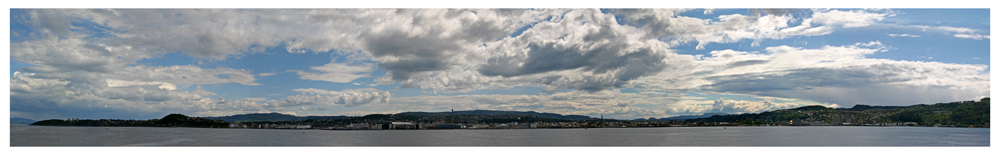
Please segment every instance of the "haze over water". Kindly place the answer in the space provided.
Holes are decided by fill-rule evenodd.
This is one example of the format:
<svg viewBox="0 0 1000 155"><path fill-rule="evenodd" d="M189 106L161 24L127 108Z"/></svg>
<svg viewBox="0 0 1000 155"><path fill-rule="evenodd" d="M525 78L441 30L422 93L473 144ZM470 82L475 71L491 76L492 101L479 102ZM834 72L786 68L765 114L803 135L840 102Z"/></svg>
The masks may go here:
<svg viewBox="0 0 1000 155"><path fill-rule="evenodd" d="M497 130L337 130L218 129L202 128L113 127L62 127L10 125L10 146L17 146L989 146L990 128L944 128L922 127L726 127L677 127L655 128L601 128L579 129L521 129Z"/></svg>

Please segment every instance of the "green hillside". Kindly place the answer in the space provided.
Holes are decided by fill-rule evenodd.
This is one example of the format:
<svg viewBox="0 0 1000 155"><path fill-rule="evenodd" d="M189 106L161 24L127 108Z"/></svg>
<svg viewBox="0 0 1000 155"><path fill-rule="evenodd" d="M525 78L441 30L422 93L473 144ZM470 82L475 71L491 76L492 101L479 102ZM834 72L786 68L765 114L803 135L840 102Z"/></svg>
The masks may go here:
<svg viewBox="0 0 1000 155"><path fill-rule="evenodd" d="M858 125L877 123L894 123L913 122L923 126L928 126L938 124L946 126L954 125L957 126L987 126L989 122L990 104L989 98L985 98L978 101L968 101L944 103L940 103L929 105L924 104L909 106L880 106L858 105L851 108L839 109L823 107L824 106L808 106L790 109L785 109L759 113L749 114L725 115L719 115L706 118L691 119L685 120L688 122L737 122L738 124L753 125L792 123L796 119L806 123L817 122L831 123L834 116L841 116L845 118L844 122L852 123Z"/></svg>

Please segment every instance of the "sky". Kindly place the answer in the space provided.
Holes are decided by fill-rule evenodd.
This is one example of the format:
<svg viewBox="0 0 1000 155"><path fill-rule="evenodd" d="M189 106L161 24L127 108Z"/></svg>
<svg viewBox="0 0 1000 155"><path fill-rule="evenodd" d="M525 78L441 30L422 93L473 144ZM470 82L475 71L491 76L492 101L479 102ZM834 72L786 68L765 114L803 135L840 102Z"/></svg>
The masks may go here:
<svg viewBox="0 0 1000 155"><path fill-rule="evenodd" d="M532 111L623 119L696 115L707 113L752 113L810 105L845 108L860 104L893 106L976 100L989 96L990 28L989 9L315 9L11 9L10 14L10 116L37 120L57 118L99 119L103 118L152 119L176 112L191 116L225 116L238 114L275 112L302 116L359 115L413 111L484 110Z"/></svg>

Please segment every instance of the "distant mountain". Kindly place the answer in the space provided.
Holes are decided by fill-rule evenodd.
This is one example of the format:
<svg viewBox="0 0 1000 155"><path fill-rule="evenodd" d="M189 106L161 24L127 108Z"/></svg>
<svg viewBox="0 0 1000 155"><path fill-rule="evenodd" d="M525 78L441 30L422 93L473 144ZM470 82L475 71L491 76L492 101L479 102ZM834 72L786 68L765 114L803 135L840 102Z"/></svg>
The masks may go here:
<svg viewBox="0 0 1000 155"><path fill-rule="evenodd" d="M10 123L13 124L31 124L35 122L37 121L35 121L30 119L17 117L13 117L10 119Z"/></svg>
<svg viewBox="0 0 1000 155"><path fill-rule="evenodd" d="M407 112L396 114L399 115L412 115L416 116L427 115L510 115L531 116L542 117L546 118L567 119L575 120L586 119L592 119L588 116L578 115L564 115L552 113L540 113L532 111L523 112L517 111L505 111L483 110L472 110L470 111L465 111L443 112Z"/></svg>
<svg viewBox="0 0 1000 155"><path fill-rule="evenodd" d="M297 116L278 113L256 113L254 114L246 114L229 116L213 117L202 117L209 119L217 119L222 120L228 122L254 122L269 121L273 122L284 121L297 121L313 119L314 120L322 120L344 118L348 116L311 116L301 117Z"/></svg>
<svg viewBox="0 0 1000 155"><path fill-rule="evenodd" d="M705 113L701 115L684 115L671 117L656 119L657 120L682 120L691 119L706 118L711 117L717 115L728 115L724 113Z"/></svg>

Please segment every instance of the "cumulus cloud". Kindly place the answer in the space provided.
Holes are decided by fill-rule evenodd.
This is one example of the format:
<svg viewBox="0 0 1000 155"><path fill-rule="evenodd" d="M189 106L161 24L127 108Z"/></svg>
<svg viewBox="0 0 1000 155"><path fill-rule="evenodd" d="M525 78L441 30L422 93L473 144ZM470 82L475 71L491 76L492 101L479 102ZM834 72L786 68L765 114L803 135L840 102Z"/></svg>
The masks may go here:
<svg viewBox="0 0 1000 155"><path fill-rule="evenodd" d="M244 10L214 9L192 10L91 10L63 9L58 10L29 10L31 15L47 19L68 19L75 22L90 22L106 28L103 32L112 37L100 38L102 44L93 46L81 41L73 42L73 46L102 47L106 49L123 49L131 54L111 52L115 55L129 55L133 57L118 63L99 62L115 59L95 59L87 70L110 71L106 64L122 65L163 53L181 51L193 57L218 60L247 53L261 52L264 48L286 43L286 51L293 53L334 51L355 58L375 61L376 67L386 70L387 74L377 80L380 84L402 83L404 88L428 89L432 91L459 92L488 88L503 88L517 86L544 86L546 90L567 89L594 91L628 87L636 79L690 64L688 56L679 55L666 49L696 40L700 49L712 42L725 43L754 38L756 46L761 39L779 39L792 36L828 35L835 27L861 27L877 21L892 14L865 11L813 10L813 16L805 19L797 26L789 24L797 18L793 13L808 10L786 9L753 9L751 15L722 15L716 20L678 16L687 9L615 9L605 12L595 9L349 9L323 10ZM304 79L348 83L374 68L349 67L335 62L326 65L310 67L314 71L295 71ZM67 65L48 67L56 69L89 66L74 62ZM64 29L50 23L47 29ZM85 53L100 54L100 48ZM619 21L617 14L626 17ZM39 52L17 52L18 54Z"/></svg>
<svg viewBox="0 0 1000 155"><path fill-rule="evenodd" d="M862 10L841 11L839 10L813 10L812 22L820 24L829 25L839 25L847 28L868 26L876 22L884 19L885 17L894 16L894 14L890 13L877 13L869 12Z"/></svg>
<svg viewBox="0 0 1000 155"><path fill-rule="evenodd" d="M99 72L110 72L117 68L124 67L127 63L136 61L140 59L149 57L142 54L128 54L128 47L111 47L104 45L90 43L82 39L83 35L75 35L71 36L64 36L64 38L54 37L21 42L11 42L11 59L20 62L32 65L33 66L24 68L25 71L32 72L67 72L76 71ZM124 57L117 57L120 55L127 55Z"/></svg>
<svg viewBox="0 0 1000 155"><path fill-rule="evenodd" d="M68 81L52 79L43 79L29 78L35 74L33 73L25 73L15 72L12 77L10 83L12 96L27 95L48 95L55 96L51 98L60 98L63 96L73 95L73 92L65 88L68 83Z"/></svg>
<svg viewBox="0 0 1000 155"><path fill-rule="evenodd" d="M553 89L575 89L593 91L627 87L630 81L645 76L649 76L680 63L671 59L683 59L664 49L693 40L699 41L699 49L711 42L729 42L745 39L782 38L787 36L828 34L830 26L856 27L877 20L886 15L857 11L848 12L835 10L822 11L813 16L817 22L827 26L813 27L807 23L791 28L788 23L795 18L788 13L802 10L756 10L754 15L723 15L716 21L677 16L685 9L674 10L664 9L613 10L607 14L595 9L573 10L547 9L536 10L396 9L351 10L215 10L38 10L38 16L72 19L95 23L113 30L108 32L114 37L104 39L107 46L128 48L133 51L142 51L147 55L176 51L182 51L197 58L220 59L243 53L253 53L282 42L287 43L286 50L295 53L307 51L323 52L333 50L376 61L377 67L389 71L381 81L385 83L402 83L406 86L437 91L465 91L484 88L518 86L545 86ZM321 69L344 66L332 63L311 68L321 72L296 71L304 79L345 83L364 76L354 69L352 73L325 72ZM469 80L450 80L443 88L436 85L443 73ZM625 15L627 23L618 23L613 15ZM518 36L509 36L520 28L531 25ZM610 61L596 61L596 58L615 58ZM662 42L655 38L679 38ZM187 27L185 31L178 31L177 26ZM525 78L529 75L546 79ZM67 18L72 14L81 18ZM121 18L125 16L149 18Z"/></svg>
<svg viewBox="0 0 1000 155"><path fill-rule="evenodd" d="M626 25L635 25L644 32L647 38L657 38L661 37L672 38L664 41L672 45L678 45L693 41L699 42L695 49L702 49L710 43L726 43L735 42L745 39L754 39L752 46L758 46L763 39L781 39L794 36L809 36L824 35L832 33L834 28L843 27L850 28L868 26L894 14L889 11L878 11L872 12L861 10L846 11L834 10L811 10L812 16L807 18L795 17L795 12L802 12L807 10L793 9L751 9L749 15L734 14L730 15L720 15L717 21L680 16L676 14L684 10L638 9L630 9L626 10L613 10L610 14L625 15ZM796 26L791 24L797 21L802 21Z"/></svg>

